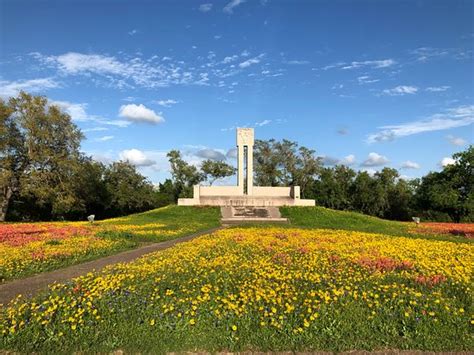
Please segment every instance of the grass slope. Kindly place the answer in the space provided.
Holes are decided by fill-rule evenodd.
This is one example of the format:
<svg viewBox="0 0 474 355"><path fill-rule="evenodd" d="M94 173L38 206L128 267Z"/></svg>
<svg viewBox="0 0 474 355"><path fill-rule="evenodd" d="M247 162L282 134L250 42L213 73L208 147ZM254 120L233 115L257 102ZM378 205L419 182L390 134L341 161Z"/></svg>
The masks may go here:
<svg viewBox="0 0 474 355"><path fill-rule="evenodd" d="M404 236L414 238L433 239L457 242L464 242L471 243L472 241L468 239L444 235L429 235L416 233L416 226L411 223L386 220L354 212L334 210L317 206L315 207L281 207L280 211L283 217L289 218L292 227L326 229L333 229L374 233L396 236Z"/></svg>
<svg viewBox="0 0 474 355"><path fill-rule="evenodd" d="M98 222L99 227L103 228L107 231L119 231L136 241L159 242L177 238L204 230L213 228L220 225L220 210L216 207L198 207L171 205L142 213L134 214L128 216L109 219Z"/></svg>
<svg viewBox="0 0 474 355"><path fill-rule="evenodd" d="M212 207L186 207L173 205L127 216L99 221L92 224L85 222L63 222L54 224L66 228L74 226L85 226L92 236L96 236L110 241L111 246L86 249L84 245L75 245L69 250L58 252L58 246L66 241L55 240L54 231L49 238L39 241L13 246L8 245L9 237L0 244L0 283L26 277L43 272L50 271L116 254L122 251L135 248L143 242L162 242L216 227L220 225L220 213L218 208ZM25 225L38 226L38 234L51 222L39 222ZM0 227L0 235L2 231L1 227L20 226L23 224L16 224L2 223ZM18 233L10 232L11 238L23 238L18 229ZM31 253L46 253L43 258L33 258ZM76 238L73 228L68 238Z"/></svg>

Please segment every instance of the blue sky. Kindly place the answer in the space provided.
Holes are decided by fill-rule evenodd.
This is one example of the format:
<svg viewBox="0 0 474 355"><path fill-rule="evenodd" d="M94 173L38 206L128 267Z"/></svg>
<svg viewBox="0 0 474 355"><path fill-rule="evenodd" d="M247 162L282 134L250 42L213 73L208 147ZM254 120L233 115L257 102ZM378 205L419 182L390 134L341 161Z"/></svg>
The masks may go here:
<svg viewBox="0 0 474 355"><path fill-rule="evenodd" d="M289 139L316 150L327 164L343 163L372 172L387 166L398 169L405 177L419 177L450 162L450 156L472 144L474 136L473 1L279 1L237 0L215 1L0 1L0 95L5 98L23 90L45 96L68 111L86 136L82 146L83 151L104 162L125 159L131 161L154 183L169 177L166 151L180 149L188 161L197 164L206 157L222 159L234 164L235 127L255 127L257 139Z"/></svg>

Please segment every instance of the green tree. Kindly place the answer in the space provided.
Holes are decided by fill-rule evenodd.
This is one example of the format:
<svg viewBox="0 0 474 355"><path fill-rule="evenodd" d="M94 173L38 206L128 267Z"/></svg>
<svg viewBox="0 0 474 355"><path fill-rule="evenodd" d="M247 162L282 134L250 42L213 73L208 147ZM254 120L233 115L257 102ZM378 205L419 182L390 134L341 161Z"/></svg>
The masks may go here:
<svg viewBox="0 0 474 355"><path fill-rule="evenodd" d="M189 164L181 158L181 154L178 150L172 150L166 155L169 159L170 164L171 168L171 173L173 182L175 189L175 201L180 197L192 197L192 189L194 185L198 184L204 180L203 174L194 166Z"/></svg>
<svg viewBox="0 0 474 355"><path fill-rule="evenodd" d="M157 196L157 207L165 206L177 202L177 199L175 199L175 188L172 180L170 179L166 179L163 183L159 183L158 188L156 192Z"/></svg>
<svg viewBox="0 0 474 355"><path fill-rule="evenodd" d="M99 219L106 217L106 210L110 203L111 197L104 180L104 176L107 168L102 163L95 161L89 157L81 156L74 173L73 189L75 194L81 202L81 204L70 209L67 214L67 217L71 219L82 219L90 214L94 214Z"/></svg>
<svg viewBox="0 0 474 355"><path fill-rule="evenodd" d="M352 209L352 197L351 190L354 178L356 175L355 171L348 167L343 165L338 165L333 168L321 168L318 177L312 185L312 198L316 199L317 204L325 207L342 210L348 210Z"/></svg>
<svg viewBox="0 0 474 355"><path fill-rule="evenodd" d="M52 215L56 217L61 217L74 206L81 203L74 194L74 190L71 185L73 181L72 177L80 155L79 149L81 140L83 136L79 129L72 123L70 116L62 112L57 106L49 105L45 97L31 95L21 92L17 97L9 99L8 103L0 102L0 124L2 133L0 143L1 150L0 157L0 181L2 194L0 204L0 219L4 221L13 192L17 192L22 196L34 199L39 206L50 206Z"/></svg>
<svg viewBox="0 0 474 355"><path fill-rule="evenodd" d="M371 177L366 171L359 171L352 186L353 206L354 210L367 214L382 217L384 215L387 205L386 197L384 193L384 188L378 179Z"/></svg>
<svg viewBox="0 0 474 355"><path fill-rule="evenodd" d="M146 178L138 172L134 166L128 162L119 161L112 164L105 170L104 177L104 181L110 200L107 210L108 215L123 215L147 210L155 207L156 203L156 196L152 184L146 180Z"/></svg>
<svg viewBox="0 0 474 355"><path fill-rule="evenodd" d="M307 148L303 146L299 147L297 143L287 140L279 142L272 139L267 141L257 140L254 146L254 178L256 186L300 186L302 197L305 197L307 188L318 172L320 168L320 160L315 157L315 151Z"/></svg>
<svg viewBox="0 0 474 355"><path fill-rule="evenodd" d="M256 186L279 186L281 179L281 173L279 166L281 163L281 158L276 152L276 142L273 138L267 141L263 140L256 140L254 144L254 182Z"/></svg>
<svg viewBox="0 0 474 355"><path fill-rule="evenodd" d="M459 222L462 220L472 221L474 218L474 148L471 144L465 151L454 154L453 157L455 163L447 166L440 172L432 172L423 177L416 193L417 208L425 215L447 214L455 222Z"/></svg>
<svg viewBox="0 0 474 355"><path fill-rule="evenodd" d="M201 168L204 178L208 181L211 186L216 180L231 176L235 174L236 169L232 166L223 161L217 161L208 159L202 162Z"/></svg>

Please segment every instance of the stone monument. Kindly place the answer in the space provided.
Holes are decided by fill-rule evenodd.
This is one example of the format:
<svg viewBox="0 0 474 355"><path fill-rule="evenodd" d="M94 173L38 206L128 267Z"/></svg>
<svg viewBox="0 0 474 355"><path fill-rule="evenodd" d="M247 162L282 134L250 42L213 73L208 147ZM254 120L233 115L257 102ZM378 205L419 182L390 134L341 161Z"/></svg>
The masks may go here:
<svg viewBox="0 0 474 355"><path fill-rule="evenodd" d="M290 206L315 206L315 200L300 199L300 186L283 187L253 186L253 162L254 128L237 128L237 186L209 186L195 185L193 188L193 198L182 198L178 199L178 205L194 206L197 205L205 205L231 207L267 207Z"/></svg>

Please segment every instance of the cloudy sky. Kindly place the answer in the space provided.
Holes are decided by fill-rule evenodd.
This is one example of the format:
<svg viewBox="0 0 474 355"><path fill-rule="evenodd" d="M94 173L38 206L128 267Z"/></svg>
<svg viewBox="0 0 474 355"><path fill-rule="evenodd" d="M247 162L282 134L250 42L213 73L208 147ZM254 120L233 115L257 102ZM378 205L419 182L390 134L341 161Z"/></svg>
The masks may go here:
<svg viewBox="0 0 474 355"><path fill-rule="evenodd" d="M130 160L155 183L169 176L166 151L179 148L190 162L199 163L203 158L222 159L234 163L235 127L255 127L257 139L289 139L316 150L327 165L343 163L372 172L387 166L398 169L404 177L417 177L448 164L453 153L465 149L474 139L473 1L279 1L275 0L177 1L44 1L0 0L0 96L6 98L21 90L44 95L68 112L86 135L82 150L102 161Z"/></svg>

